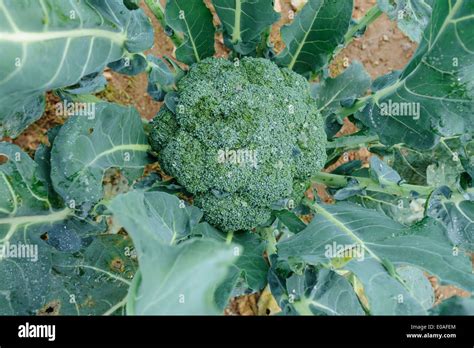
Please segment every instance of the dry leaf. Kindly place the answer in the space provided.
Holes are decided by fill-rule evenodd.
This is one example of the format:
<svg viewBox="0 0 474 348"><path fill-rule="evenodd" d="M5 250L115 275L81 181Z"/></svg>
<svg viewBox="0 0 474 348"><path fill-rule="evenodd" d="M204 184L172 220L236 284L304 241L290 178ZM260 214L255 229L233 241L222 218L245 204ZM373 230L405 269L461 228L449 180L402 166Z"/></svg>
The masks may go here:
<svg viewBox="0 0 474 348"><path fill-rule="evenodd" d="M271 293L269 286L267 284L267 286L262 293L258 301L258 315L263 315L261 316L269 315L273 315L279 312L281 312L281 308L278 305L275 299Z"/></svg>

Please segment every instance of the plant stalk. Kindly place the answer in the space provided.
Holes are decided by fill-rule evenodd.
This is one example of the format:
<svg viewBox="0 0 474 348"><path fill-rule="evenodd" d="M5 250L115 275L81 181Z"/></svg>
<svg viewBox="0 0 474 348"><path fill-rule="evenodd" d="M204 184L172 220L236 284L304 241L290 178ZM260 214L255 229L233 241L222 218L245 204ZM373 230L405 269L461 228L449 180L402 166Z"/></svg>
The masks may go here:
<svg viewBox="0 0 474 348"><path fill-rule="evenodd" d="M322 172L315 174L311 179L311 182L316 183L323 184L329 187L339 188L347 186L348 181L352 179L358 181L361 187L362 187L369 191L392 194L398 196L407 197L413 192L415 192L422 196L429 196L434 189L433 187L407 184L400 184L388 182L384 183L383 187L377 182L371 178L340 175L333 174Z"/></svg>
<svg viewBox="0 0 474 348"><path fill-rule="evenodd" d="M334 51L333 56L334 58L338 54L354 40L354 35L360 30L368 26L372 23L383 13L377 5L375 5L369 9L361 19L354 25L350 27L344 37L344 41L342 45L341 45Z"/></svg>
<svg viewBox="0 0 474 348"><path fill-rule="evenodd" d="M231 243L233 239L234 233L235 232L231 231L227 233L226 239L226 243L227 245L231 244Z"/></svg>
<svg viewBox="0 0 474 348"><path fill-rule="evenodd" d="M377 143L380 141L377 135L360 136L354 135L352 136L348 136L335 138L333 141L328 142L326 147L327 149L338 148L342 148L349 149L361 147L361 145L366 146L370 144Z"/></svg>
<svg viewBox="0 0 474 348"><path fill-rule="evenodd" d="M269 46L269 40L271 27L267 27L261 35L261 39L256 49L257 53L257 57L264 57L266 51Z"/></svg>
<svg viewBox="0 0 474 348"><path fill-rule="evenodd" d="M358 99L351 107L345 108L341 108L338 114L341 118L343 118L354 114L366 105L373 97L373 95L368 95L368 96Z"/></svg>
<svg viewBox="0 0 474 348"><path fill-rule="evenodd" d="M379 5L375 5L370 8L360 20L355 25L351 26L347 32L344 37L344 46L352 42L356 33L363 28L368 26L374 22L383 12L378 6Z"/></svg>

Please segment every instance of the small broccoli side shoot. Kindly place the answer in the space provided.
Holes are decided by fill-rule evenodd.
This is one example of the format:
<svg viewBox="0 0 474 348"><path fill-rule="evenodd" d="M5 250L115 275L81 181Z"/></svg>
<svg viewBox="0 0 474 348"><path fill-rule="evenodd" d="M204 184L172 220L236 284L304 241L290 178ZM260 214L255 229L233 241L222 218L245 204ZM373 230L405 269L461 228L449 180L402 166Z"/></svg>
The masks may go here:
<svg viewBox="0 0 474 348"><path fill-rule="evenodd" d="M152 122L150 141L163 169L194 195L196 204L203 209L207 221L225 231L248 230L263 224L270 219L272 203L286 199L302 199L301 182L322 168L326 159L325 147L326 143L322 120L310 95L308 82L301 76L287 69L282 69L267 59L247 58L233 62L225 59L209 58L192 66L189 72L178 84L178 103L174 114L164 106Z"/></svg>

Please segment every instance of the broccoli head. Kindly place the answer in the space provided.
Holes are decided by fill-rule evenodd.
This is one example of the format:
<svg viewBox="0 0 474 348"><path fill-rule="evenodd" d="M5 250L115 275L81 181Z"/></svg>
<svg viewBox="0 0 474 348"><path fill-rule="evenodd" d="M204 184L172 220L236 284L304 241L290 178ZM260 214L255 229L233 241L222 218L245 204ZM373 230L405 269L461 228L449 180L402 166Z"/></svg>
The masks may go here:
<svg viewBox="0 0 474 348"><path fill-rule="evenodd" d="M322 169L326 159L325 147L326 143L322 119L310 94L308 82L301 76L285 68L280 68L267 59L247 58L234 62L220 58L208 58L192 66L187 75L179 81L176 108L173 112L164 106L153 120L150 141L164 171L171 175L195 197L195 204L202 208L207 221L225 231L250 229L263 224L271 218L271 204L287 199L301 199L304 189L302 183L313 173Z"/></svg>

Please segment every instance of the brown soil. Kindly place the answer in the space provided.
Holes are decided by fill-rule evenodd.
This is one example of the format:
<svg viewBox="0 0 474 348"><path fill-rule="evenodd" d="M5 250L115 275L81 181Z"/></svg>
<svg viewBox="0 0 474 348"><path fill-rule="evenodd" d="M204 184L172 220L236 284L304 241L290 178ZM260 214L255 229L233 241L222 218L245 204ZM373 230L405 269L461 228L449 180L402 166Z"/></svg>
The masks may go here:
<svg viewBox="0 0 474 348"><path fill-rule="evenodd" d="M48 93L46 96L46 106L44 114L39 120L28 127L20 136L13 140L9 138L3 138L2 141L10 141L17 145L30 155L33 158L34 153L39 144L48 144L47 131L51 128L63 124L65 119L59 116L56 111L56 104L60 102L60 99L52 93Z"/></svg>
<svg viewBox="0 0 474 348"><path fill-rule="evenodd" d="M148 83L146 74L140 74L132 77L119 74L109 70L105 74L109 83L105 91L100 95L107 100L127 105L133 105L139 112L143 118L149 119L153 118L161 107L162 103L155 101L148 95L147 90ZM159 57L165 56L172 57L175 49L169 37L165 35L159 23L143 1L141 6L152 22L155 33L155 45L144 53L148 54L152 54Z"/></svg>
<svg viewBox="0 0 474 348"><path fill-rule="evenodd" d="M336 60L335 65L342 66L345 57L351 62L355 60L360 61L368 72L373 78L386 74L394 70L403 68L407 63L416 49L417 44L406 37L397 27L396 23L389 20L387 16L384 14L369 26L365 34L361 37L354 40L348 47L341 51ZM376 3L376 0L356 0L353 16L357 19L363 16L366 11Z"/></svg>

